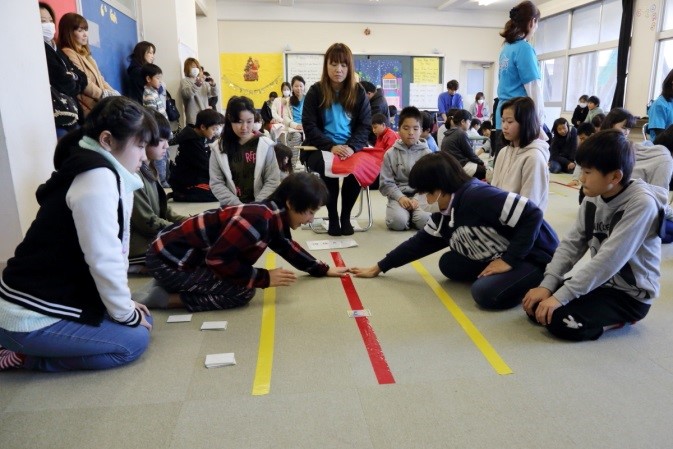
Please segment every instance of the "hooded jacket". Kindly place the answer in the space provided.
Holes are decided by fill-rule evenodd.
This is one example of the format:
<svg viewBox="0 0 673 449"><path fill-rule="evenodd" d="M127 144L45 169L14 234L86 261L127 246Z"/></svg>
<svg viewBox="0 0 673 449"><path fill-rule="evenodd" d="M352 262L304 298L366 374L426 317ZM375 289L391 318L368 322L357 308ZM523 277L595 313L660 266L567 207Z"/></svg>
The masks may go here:
<svg viewBox="0 0 673 449"><path fill-rule="evenodd" d="M424 229L419 231L411 238L397 247L377 264L383 272L421 258L447 247L469 259L482 262L487 262L500 258L514 268L523 260L544 266L551 260L558 243L558 239L553 229L543 219L543 215L539 208L526 198L516 194L503 191L473 178L455 192L447 209L432 215Z"/></svg>
<svg viewBox="0 0 673 449"><path fill-rule="evenodd" d="M575 224L560 244L547 268L541 286L551 290L558 301L565 304L600 287L620 290L639 301L648 304L659 295L661 239L659 235L665 205L667 200L667 191L660 187L650 185L640 179L635 179L617 195L606 201L601 197L586 197L580 207ZM589 249L591 259L568 280L564 279L566 275Z"/></svg>
<svg viewBox="0 0 673 449"><path fill-rule="evenodd" d="M183 129L176 137L174 142L178 144L178 151L175 160L175 167L172 169L169 182L174 190L183 191L191 187L201 184L208 185L210 180L209 171L209 163L211 151L210 146L206 144L206 139L197 134L195 130L188 126Z"/></svg>
<svg viewBox="0 0 673 449"><path fill-rule="evenodd" d="M280 184L280 171L275 154L273 141L267 137L259 136L257 144L253 188L255 201L262 201L267 199ZM217 150L211 153L209 164L210 180L210 188L222 207L242 204L236 193L237 189L234 183L228 155Z"/></svg>
<svg viewBox="0 0 673 449"><path fill-rule="evenodd" d="M551 141L549 149L550 153L550 160L560 163L564 171L566 171L567 167L570 163L575 161L575 158L578 144L576 128L571 127L566 135L562 136L556 133Z"/></svg>
<svg viewBox="0 0 673 449"><path fill-rule="evenodd" d="M462 128L455 127L445 131L441 146L441 150L449 153L457 159L461 166L465 166L468 162L472 162L478 165L484 165L484 162L476 155L470 142L466 132Z"/></svg>
<svg viewBox="0 0 673 449"><path fill-rule="evenodd" d="M431 153L424 138L417 143L408 148L400 138L384 155L380 176L379 189L381 194L395 201L399 200L402 196L414 194L414 190L408 186L409 174L414 164L423 156Z"/></svg>
<svg viewBox="0 0 673 449"><path fill-rule="evenodd" d="M670 151L665 146L659 145L647 145L638 143L634 145L636 159L632 174L633 179L639 178L650 184L668 189L673 175L673 158Z"/></svg>
<svg viewBox="0 0 673 449"><path fill-rule="evenodd" d="M124 182L111 163L94 151L77 149L60 167L47 182L39 187L36 195L40 208L23 241L16 249L14 257L8 261L0 283L0 298L44 315L97 326L107 312L113 320L129 326L137 326L143 318L133 304L126 277L128 267L129 223L133 198L132 192L126 193Z"/></svg>
<svg viewBox="0 0 673 449"><path fill-rule="evenodd" d="M523 148L509 145L500 151L496 160L491 184L501 189L519 194L531 200L544 212L548 204L549 181L548 163L549 159L549 144L537 138L527 146Z"/></svg>

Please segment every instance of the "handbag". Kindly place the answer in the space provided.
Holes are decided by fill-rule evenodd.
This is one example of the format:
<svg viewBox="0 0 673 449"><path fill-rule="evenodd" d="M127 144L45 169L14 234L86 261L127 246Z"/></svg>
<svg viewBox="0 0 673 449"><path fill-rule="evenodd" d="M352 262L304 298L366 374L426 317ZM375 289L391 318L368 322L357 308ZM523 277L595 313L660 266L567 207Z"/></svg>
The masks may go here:
<svg viewBox="0 0 673 449"><path fill-rule="evenodd" d="M173 99L168 91L166 91L166 102L165 107L167 116L169 121L172 122L178 121L180 117L180 114L177 108L176 104L175 99Z"/></svg>
<svg viewBox="0 0 673 449"><path fill-rule="evenodd" d="M62 93L53 87L51 87L52 104L55 123L58 128L69 128L77 124L79 118L79 114L77 102L71 97Z"/></svg>

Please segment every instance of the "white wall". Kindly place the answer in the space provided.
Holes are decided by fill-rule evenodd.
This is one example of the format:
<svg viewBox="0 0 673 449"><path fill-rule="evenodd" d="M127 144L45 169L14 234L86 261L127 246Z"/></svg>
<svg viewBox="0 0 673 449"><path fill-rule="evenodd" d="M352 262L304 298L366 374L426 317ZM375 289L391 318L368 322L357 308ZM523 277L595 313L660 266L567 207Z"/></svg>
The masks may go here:
<svg viewBox="0 0 673 449"><path fill-rule="evenodd" d="M287 44L295 52L323 52L333 43L342 42L348 45L354 53L373 54L392 54L409 55L430 54L435 48L444 56L444 81L456 78L463 84L467 81L460 79L460 61L497 62L502 40L497 30L492 28L473 28L419 25L408 25L308 22L285 22L281 25L255 21L219 21L219 51L225 53L239 53L243 52L264 53L282 53ZM493 83L489 83L486 94L489 100L493 98ZM369 28L372 33L368 36L364 35L364 28ZM250 39L241 39L240 36L250 36Z"/></svg>
<svg viewBox="0 0 673 449"><path fill-rule="evenodd" d="M0 227L2 234L0 241L0 263L6 262L34 219L38 207L35 197L36 188L48 178L53 168L53 156L56 140L46 62L37 1L2 1L0 17L0 40L6 43L15 42L20 35L20 45L3 45L3 58L4 64L0 86L0 199Z"/></svg>
<svg viewBox="0 0 673 449"><path fill-rule="evenodd" d="M199 61L211 75L219 86L221 83L219 55L218 23L217 16L217 0L199 0L204 4L206 11L206 16L197 16L196 23L198 34L198 39ZM226 107L221 104L223 100L220 94L219 102L222 109Z"/></svg>

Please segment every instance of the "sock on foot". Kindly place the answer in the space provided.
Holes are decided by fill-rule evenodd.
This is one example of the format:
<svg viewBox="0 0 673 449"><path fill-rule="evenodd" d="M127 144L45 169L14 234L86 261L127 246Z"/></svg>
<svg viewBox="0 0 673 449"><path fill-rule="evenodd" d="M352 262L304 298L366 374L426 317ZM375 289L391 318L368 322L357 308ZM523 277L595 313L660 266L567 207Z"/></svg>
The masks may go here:
<svg viewBox="0 0 673 449"><path fill-rule="evenodd" d="M12 351L2 348L0 348L0 371L5 370L12 368L18 368L22 366L25 360L25 356L16 352Z"/></svg>
<svg viewBox="0 0 673 449"><path fill-rule="evenodd" d="M354 233L354 229L349 219L345 220L341 220L341 227L342 235L353 235Z"/></svg>

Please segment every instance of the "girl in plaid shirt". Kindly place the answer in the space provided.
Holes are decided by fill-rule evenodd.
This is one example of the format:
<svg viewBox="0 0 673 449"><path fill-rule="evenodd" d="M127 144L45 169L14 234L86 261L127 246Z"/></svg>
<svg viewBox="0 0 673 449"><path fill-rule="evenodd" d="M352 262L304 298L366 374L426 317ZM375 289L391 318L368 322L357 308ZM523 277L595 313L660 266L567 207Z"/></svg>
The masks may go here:
<svg viewBox="0 0 673 449"><path fill-rule="evenodd" d="M247 304L254 297L255 289L290 285L296 281L296 275L291 271L280 268L269 270L253 266L268 246L296 268L317 277L328 276L342 276L347 272L347 268L333 268L316 259L292 239L290 231L313 220L314 212L324 205L328 197L327 189L319 177L308 173L299 173L288 176L272 194L268 200L207 211L165 229L151 245L147 255L146 265L159 284L150 294L156 294L156 290L164 290L170 293L179 293L179 303L176 296L165 295L165 302L154 305L166 306L183 305L191 312L231 308Z"/></svg>

